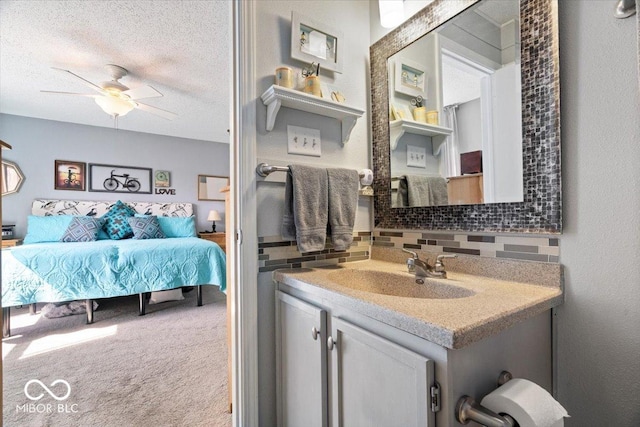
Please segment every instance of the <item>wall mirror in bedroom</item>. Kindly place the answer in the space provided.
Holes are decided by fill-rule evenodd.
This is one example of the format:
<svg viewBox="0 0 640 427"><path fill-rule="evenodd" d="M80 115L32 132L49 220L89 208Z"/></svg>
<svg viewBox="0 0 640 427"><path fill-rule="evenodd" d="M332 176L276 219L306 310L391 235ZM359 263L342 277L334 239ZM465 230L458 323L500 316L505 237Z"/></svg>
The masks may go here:
<svg viewBox="0 0 640 427"><path fill-rule="evenodd" d="M20 189L25 178L24 175L19 167L16 163L6 160L2 160L2 196L17 193Z"/></svg>
<svg viewBox="0 0 640 427"><path fill-rule="evenodd" d="M228 177L205 175L198 175L198 200L203 201L224 201L225 199L222 189L229 185Z"/></svg>
<svg viewBox="0 0 640 427"><path fill-rule="evenodd" d="M561 212L557 9L553 0L523 0L519 1L476 0L449 2L440 0L430 4L371 47L373 144L375 187L375 224L377 228L435 229L483 231L561 232Z"/></svg>

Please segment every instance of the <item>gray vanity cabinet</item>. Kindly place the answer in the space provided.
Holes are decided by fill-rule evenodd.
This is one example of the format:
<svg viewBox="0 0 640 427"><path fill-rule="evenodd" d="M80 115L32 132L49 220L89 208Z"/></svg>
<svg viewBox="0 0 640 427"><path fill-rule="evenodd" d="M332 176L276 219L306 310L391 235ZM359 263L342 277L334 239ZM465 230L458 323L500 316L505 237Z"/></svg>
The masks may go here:
<svg viewBox="0 0 640 427"><path fill-rule="evenodd" d="M331 408L332 426L339 427L371 425L382 426L433 426L433 414L429 408L429 390L433 380L433 362L422 356L343 320L332 317L330 342L336 340L330 355L332 369L331 378L332 403Z"/></svg>
<svg viewBox="0 0 640 427"><path fill-rule="evenodd" d="M340 318L331 316L327 311L287 294L277 291L277 373L278 425L291 427L304 426L327 426L329 418L333 427L368 425L391 426L433 426L435 419L430 409L430 387L434 382L434 363L427 358Z"/></svg>
<svg viewBox="0 0 640 427"><path fill-rule="evenodd" d="M326 311L291 296L278 291L276 300L277 306L276 344L278 425L283 426L291 426L326 427L328 414L327 383L327 359L326 342L327 334Z"/></svg>

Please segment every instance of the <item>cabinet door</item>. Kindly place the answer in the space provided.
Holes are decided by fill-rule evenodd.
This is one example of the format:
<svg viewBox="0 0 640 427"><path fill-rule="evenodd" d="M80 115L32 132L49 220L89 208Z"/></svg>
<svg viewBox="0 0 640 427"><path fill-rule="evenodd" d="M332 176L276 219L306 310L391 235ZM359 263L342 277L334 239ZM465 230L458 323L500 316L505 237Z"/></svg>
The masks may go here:
<svg viewBox="0 0 640 427"><path fill-rule="evenodd" d="M278 425L285 427L327 427L328 416L326 340L326 311L283 293L277 290L277 327L276 331L277 345L277 379Z"/></svg>
<svg viewBox="0 0 640 427"><path fill-rule="evenodd" d="M329 343L329 351L331 359L331 385L332 405L331 409L332 425L345 427L364 426L390 427L433 426L436 419L430 409L429 391L434 379L433 361L340 319L331 317L331 340L335 341L334 348Z"/></svg>

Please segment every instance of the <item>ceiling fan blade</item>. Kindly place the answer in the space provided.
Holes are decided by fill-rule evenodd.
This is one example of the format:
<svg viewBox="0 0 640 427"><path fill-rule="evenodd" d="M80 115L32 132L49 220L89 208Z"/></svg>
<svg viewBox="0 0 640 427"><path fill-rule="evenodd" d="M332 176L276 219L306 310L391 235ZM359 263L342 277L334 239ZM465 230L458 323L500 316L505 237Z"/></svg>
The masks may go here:
<svg viewBox="0 0 640 427"><path fill-rule="evenodd" d="M127 90L122 93L128 96L133 100L149 98L157 97L161 97L164 95L158 91L154 88L150 86L141 86L136 88Z"/></svg>
<svg viewBox="0 0 640 427"><path fill-rule="evenodd" d="M136 102L136 108L140 109L147 112L157 115L164 118L168 120L172 120L178 116L177 114L148 105L142 103Z"/></svg>
<svg viewBox="0 0 640 427"><path fill-rule="evenodd" d="M106 93L103 88L93 83L74 73L68 70L63 69L54 67L51 67L55 70L65 72L79 79L86 85L102 94Z"/></svg>
<svg viewBox="0 0 640 427"><path fill-rule="evenodd" d="M85 94L68 92L52 91L42 90L39 92L46 93L55 94L70 95L77 96L90 97L94 98L102 95L92 94Z"/></svg>

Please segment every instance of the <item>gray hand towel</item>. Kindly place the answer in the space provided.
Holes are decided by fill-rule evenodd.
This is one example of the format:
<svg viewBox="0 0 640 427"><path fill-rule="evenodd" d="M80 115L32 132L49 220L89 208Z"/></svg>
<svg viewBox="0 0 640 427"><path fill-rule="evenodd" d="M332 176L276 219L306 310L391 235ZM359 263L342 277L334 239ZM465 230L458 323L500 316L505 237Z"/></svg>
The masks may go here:
<svg viewBox="0 0 640 427"><path fill-rule="evenodd" d="M327 169L328 182L329 216L329 223L333 246L337 250L345 250L349 248L353 240L353 230L358 199L359 179L358 172L354 170L342 169L333 168L335 169Z"/></svg>
<svg viewBox="0 0 640 427"><path fill-rule="evenodd" d="M297 241L299 252L307 252L323 250L325 246L327 225L328 203L327 180L327 170L300 165L290 165L285 184L285 204L282 231L283 238Z"/></svg>
<svg viewBox="0 0 640 427"><path fill-rule="evenodd" d="M448 204L448 200L446 180L441 177L437 177L417 175L406 175L407 182L408 206L439 206Z"/></svg>

